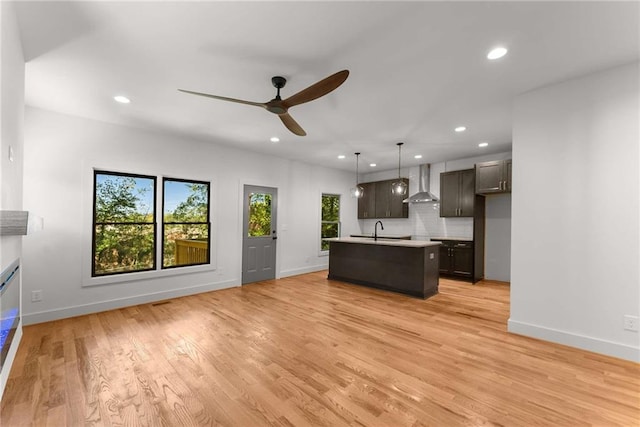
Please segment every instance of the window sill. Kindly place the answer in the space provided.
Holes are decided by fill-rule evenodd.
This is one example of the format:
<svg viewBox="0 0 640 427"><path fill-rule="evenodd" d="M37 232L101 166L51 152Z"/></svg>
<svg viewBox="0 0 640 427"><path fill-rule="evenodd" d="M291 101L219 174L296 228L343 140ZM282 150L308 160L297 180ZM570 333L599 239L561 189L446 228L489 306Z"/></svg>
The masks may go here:
<svg viewBox="0 0 640 427"><path fill-rule="evenodd" d="M216 271L216 266L211 264L165 269L159 269L150 271L126 273L96 277L83 277L82 287L99 286L146 280L151 280L159 278L198 273L211 272Z"/></svg>

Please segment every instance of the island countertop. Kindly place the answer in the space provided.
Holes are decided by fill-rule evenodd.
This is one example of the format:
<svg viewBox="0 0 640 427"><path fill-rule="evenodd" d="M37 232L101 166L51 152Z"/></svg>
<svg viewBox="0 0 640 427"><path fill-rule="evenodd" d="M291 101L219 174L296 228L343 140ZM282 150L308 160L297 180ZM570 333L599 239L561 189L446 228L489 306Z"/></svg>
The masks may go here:
<svg viewBox="0 0 640 427"><path fill-rule="evenodd" d="M435 236L430 238L432 239L430 240L436 241L440 241L444 240L449 241L474 241L473 237L469 238L461 237L445 237Z"/></svg>
<svg viewBox="0 0 640 427"><path fill-rule="evenodd" d="M378 240L368 237L339 237L337 238L328 238L327 241L331 242L354 243L359 244L378 245L389 246L412 247L416 248L420 247L437 246L442 243L434 241L412 240L406 240L392 239L378 238Z"/></svg>

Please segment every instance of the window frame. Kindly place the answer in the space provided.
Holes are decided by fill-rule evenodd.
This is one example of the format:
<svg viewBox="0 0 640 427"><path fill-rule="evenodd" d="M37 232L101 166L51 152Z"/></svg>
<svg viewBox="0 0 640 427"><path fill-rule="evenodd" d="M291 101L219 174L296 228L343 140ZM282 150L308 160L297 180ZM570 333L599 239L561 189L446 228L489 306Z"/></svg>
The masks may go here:
<svg viewBox="0 0 640 427"><path fill-rule="evenodd" d="M321 192L320 205L320 219L319 242L319 251L320 255L329 255L329 249L323 249L322 246L324 239L322 235L323 225L326 224L337 224L337 228L338 228L336 237L340 237L341 233L341 223L342 201L342 195L338 193ZM337 197L338 201L338 221L325 221L323 217L323 200L325 196L330 196Z"/></svg>
<svg viewBox="0 0 640 427"><path fill-rule="evenodd" d="M160 230L161 234L160 268L156 270L168 270L194 266L211 265L211 259L211 182L198 180L175 178L163 176L162 179L162 200L161 213L162 217ZM174 225L207 225L207 258L206 262L166 266L164 264L165 242L165 227L167 224ZM165 205L166 199L165 184L167 181L178 182L193 184L203 184L207 186L207 215L206 222L165 222Z"/></svg>
<svg viewBox="0 0 640 427"><path fill-rule="evenodd" d="M157 271L157 177L152 175L148 175L111 171L100 169L93 169L92 210L91 251L91 279L128 274L132 274L153 271ZM152 267L143 269L126 271L119 271L101 274L96 274L96 228L99 224L108 225L153 225L153 259ZM123 177L150 179L153 183L153 201L152 205L153 215L153 222L102 222L98 223L96 220L97 208L97 181L98 175L107 175Z"/></svg>

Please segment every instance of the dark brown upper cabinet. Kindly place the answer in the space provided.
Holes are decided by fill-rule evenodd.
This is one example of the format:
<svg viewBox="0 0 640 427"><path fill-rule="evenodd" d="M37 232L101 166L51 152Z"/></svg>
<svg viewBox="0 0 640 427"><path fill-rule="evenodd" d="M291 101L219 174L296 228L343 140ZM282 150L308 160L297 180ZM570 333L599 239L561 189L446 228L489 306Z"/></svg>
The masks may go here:
<svg viewBox="0 0 640 427"><path fill-rule="evenodd" d="M408 218L408 204L402 202L408 195L400 196L393 195L391 191L391 184L397 179L389 180L365 183L359 183L364 189L364 196L358 200L358 219L389 218ZM409 180L403 177L403 180L408 186Z"/></svg>
<svg viewBox="0 0 640 427"><path fill-rule="evenodd" d="M505 193L511 192L512 160L508 159L478 163L475 165L476 183L475 193L479 194Z"/></svg>
<svg viewBox="0 0 640 427"><path fill-rule="evenodd" d="M440 217L474 217L475 187L475 169L464 170L445 172L440 174Z"/></svg>
<svg viewBox="0 0 640 427"><path fill-rule="evenodd" d="M376 195L375 192L375 183L360 183L359 185L363 187L364 191L362 197L358 199L358 219L370 219L376 217L375 206Z"/></svg>
<svg viewBox="0 0 640 427"><path fill-rule="evenodd" d="M375 183L376 191L376 218L408 218L408 203L403 203L403 200L409 195L403 195L399 196L392 193L392 183L396 181L396 179L392 180L380 181ZM401 179L406 183L408 189L408 179Z"/></svg>

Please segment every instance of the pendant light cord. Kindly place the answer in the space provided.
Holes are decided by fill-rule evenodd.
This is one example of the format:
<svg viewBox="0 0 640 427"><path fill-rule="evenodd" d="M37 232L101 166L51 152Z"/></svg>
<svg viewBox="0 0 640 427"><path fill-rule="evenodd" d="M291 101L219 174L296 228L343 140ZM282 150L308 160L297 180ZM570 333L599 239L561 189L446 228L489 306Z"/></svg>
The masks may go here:
<svg viewBox="0 0 640 427"><path fill-rule="evenodd" d="M399 148L398 167L398 178L401 179L401 148L403 144L403 142L402 142L397 143L397 144Z"/></svg>

